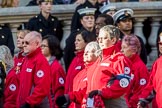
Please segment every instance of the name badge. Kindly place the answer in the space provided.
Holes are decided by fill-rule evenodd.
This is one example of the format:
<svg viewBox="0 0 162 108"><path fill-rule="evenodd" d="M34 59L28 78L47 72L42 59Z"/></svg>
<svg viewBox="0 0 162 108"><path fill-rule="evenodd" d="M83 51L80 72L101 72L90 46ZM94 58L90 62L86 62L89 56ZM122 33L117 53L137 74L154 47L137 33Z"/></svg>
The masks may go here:
<svg viewBox="0 0 162 108"><path fill-rule="evenodd" d="M100 66L105 66L107 67L111 64L107 63L101 63Z"/></svg>
<svg viewBox="0 0 162 108"><path fill-rule="evenodd" d="M28 68L27 67L26 72L32 72L32 69Z"/></svg>

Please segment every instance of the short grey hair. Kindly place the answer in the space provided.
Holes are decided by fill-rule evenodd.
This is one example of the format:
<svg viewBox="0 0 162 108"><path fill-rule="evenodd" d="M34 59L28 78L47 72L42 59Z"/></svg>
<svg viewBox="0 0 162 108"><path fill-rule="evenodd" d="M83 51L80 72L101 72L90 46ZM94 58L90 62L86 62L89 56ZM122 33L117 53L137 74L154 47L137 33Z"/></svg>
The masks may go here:
<svg viewBox="0 0 162 108"><path fill-rule="evenodd" d="M7 46L3 45L1 45L0 48L0 60L1 60L6 64L7 72L9 70L13 67L14 63L13 62L13 58L11 54L10 50Z"/></svg>
<svg viewBox="0 0 162 108"><path fill-rule="evenodd" d="M93 42L88 43L85 48L85 50L89 50L92 49L96 52L93 53L97 56L100 56L101 54L101 49L98 43L93 41Z"/></svg>
<svg viewBox="0 0 162 108"><path fill-rule="evenodd" d="M34 41L38 41L40 45L42 41L42 36L39 32L35 31L32 31L30 32L26 35L31 35L32 38L36 40Z"/></svg>
<svg viewBox="0 0 162 108"><path fill-rule="evenodd" d="M116 26L110 25L105 25L107 26L103 26L100 30L101 31L103 31L107 33L107 34L111 34L110 35L111 40L113 38L117 38L118 41L120 35L120 31Z"/></svg>

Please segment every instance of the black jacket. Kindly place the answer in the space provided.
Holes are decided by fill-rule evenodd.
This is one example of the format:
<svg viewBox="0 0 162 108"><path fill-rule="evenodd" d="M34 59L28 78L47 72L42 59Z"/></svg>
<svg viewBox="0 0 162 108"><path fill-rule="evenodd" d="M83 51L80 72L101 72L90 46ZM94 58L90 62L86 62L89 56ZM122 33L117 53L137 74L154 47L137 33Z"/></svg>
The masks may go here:
<svg viewBox="0 0 162 108"><path fill-rule="evenodd" d="M61 22L55 17L51 15L50 14L47 20L46 20L41 13L40 14L30 19L28 23L27 29L31 31L36 31L40 33L41 33L42 36L49 35L54 35L61 41L63 35L63 31Z"/></svg>
<svg viewBox="0 0 162 108"><path fill-rule="evenodd" d="M15 49L13 38L12 33L8 25L1 26L0 24L0 45L6 45L10 50L13 57L14 53L14 49Z"/></svg>

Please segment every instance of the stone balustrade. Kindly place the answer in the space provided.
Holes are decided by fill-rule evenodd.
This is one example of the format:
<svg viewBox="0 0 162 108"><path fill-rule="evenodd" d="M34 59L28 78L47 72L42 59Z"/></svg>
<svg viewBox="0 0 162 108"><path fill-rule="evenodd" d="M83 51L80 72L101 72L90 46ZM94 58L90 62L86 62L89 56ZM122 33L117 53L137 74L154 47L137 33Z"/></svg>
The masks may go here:
<svg viewBox="0 0 162 108"><path fill-rule="evenodd" d="M116 6L118 8L116 9L127 8L132 8L134 11L134 16L136 20L136 22L134 25L134 32L144 40L144 44L147 41L143 33L142 29L143 25L143 21L148 17L152 17L151 29L151 33L148 40L149 44L150 46L151 44L151 52L148 56L148 67L150 67L152 63L157 57L156 41L158 28L159 28L160 24L159 22L162 20L162 5L161 7L162 2L147 2L143 3L139 2L122 2L120 3L111 3L111 4ZM16 29L22 22L26 22L32 17L39 13L39 7L35 6L31 6L33 7L26 7L8 8L1 8L0 11L0 24L6 23L10 23L12 30L14 38L14 41L16 41L15 35L16 33ZM77 5L71 4L73 5L54 5L52 10L52 14L62 20L64 25L64 34L63 38L61 42L61 47L64 48L66 39L69 35L70 31L71 18Z"/></svg>

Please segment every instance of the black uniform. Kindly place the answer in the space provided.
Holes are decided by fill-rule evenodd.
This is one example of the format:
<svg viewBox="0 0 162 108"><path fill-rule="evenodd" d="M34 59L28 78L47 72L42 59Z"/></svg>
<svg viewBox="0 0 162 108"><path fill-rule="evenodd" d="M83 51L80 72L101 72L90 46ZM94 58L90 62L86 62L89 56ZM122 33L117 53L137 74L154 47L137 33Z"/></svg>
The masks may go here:
<svg viewBox="0 0 162 108"><path fill-rule="evenodd" d="M85 3L78 6L75 11L72 17L71 27L71 31L74 31L81 28L82 26L80 22L80 18L81 18L78 12L77 13L78 10L86 7L91 8L96 8L97 10L95 12L95 17L96 19L99 14L100 14L99 7L100 6L97 2L95 6L94 6L87 0L86 1Z"/></svg>
<svg viewBox="0 0 162 108"><path fill-rule="evenodd" d="M64 49L64 53L63 57L65 64L65 68L67 72L69 66L71 62L75 56L75 44L74 44L76 36L77 35L79 31L75 30L77 31L73 31L70 35L66 40L66 45ZM81 28L80 31L87 30L85 28ZM96 35L95 32L96 31L92 31L93 34L94 32L94 37Z"/></svg>
<svg viewBox="0 0 162 108"><path fill-rule="evenodd" d="M6 45L10 50L13 57L14 53L14 49L15 49L13 38L12 33L8 25L2 25L4 26L0 25L0 45Z"/></svg>
<svg viewBox="0 0 162 108"><path fill-rule="evenodd" d="M46 20L41 13L39 15L34 17L29 20L28 24L27 29L31 31L39 31L37 32L41 33L42 36L49 35L55 35L59 40L60 42L61 40L63 35L63 31L61 22L55 17L51 15L50 14L47 20Z"/></svg>
<svg viewBox="0 0 162 108"><path fill-rule="evenodd" d="M146 64L147 64L147 54L145 46L143 40L141 39L142 38L136 35L140 42L141 46L141 50L140 57L142 61ZM120 39L123 39L124 34L121 32L120 33Z"/></svg>

